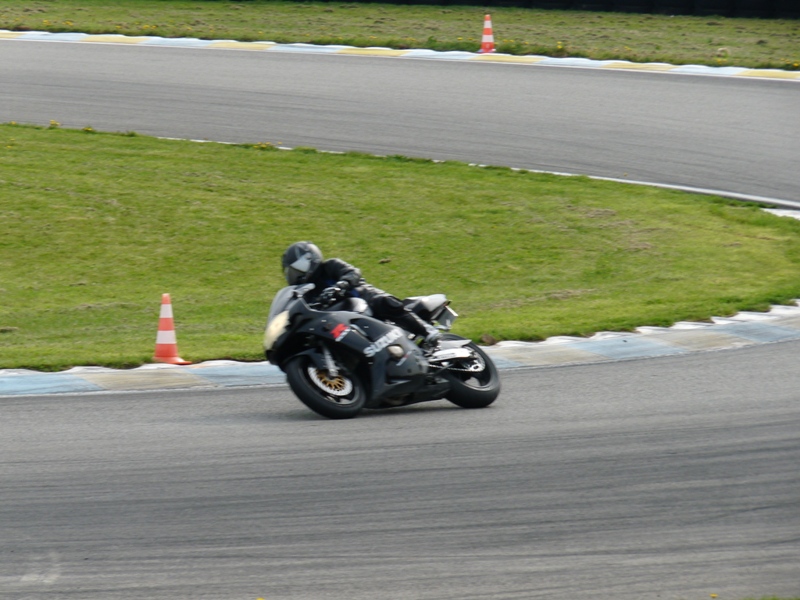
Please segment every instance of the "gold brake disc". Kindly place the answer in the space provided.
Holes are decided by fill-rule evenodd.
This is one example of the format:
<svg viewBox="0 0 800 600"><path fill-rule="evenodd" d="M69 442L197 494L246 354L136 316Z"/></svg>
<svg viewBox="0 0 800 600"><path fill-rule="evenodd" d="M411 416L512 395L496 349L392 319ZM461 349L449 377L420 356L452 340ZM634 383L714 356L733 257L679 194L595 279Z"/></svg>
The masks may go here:
<svg viewBox="0 0 800 600"><path fill-rule="evenodd" d="M310 366L308 370L309 377L314 384L326 393L340 397L349 395L353 390L353 385L351 381L340 374L332 378L324 371Z"/></svg>

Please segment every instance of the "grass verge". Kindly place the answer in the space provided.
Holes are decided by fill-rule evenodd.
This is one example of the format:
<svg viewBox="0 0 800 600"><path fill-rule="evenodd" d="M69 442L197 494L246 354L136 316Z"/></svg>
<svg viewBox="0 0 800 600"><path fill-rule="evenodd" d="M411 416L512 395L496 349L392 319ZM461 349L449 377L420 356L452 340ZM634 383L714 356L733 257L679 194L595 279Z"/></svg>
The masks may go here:
<svg viewBox="0 0 800 600"><path fill-rule="evenodd" d="M15 30L43 30L61 32L110 33L215 39L260 40L400 48L429 48L437 50L477 51L480 46L484 12L491 10L497 49L501 53L631 60L635 62L660 62L800 70L800 20L758 19L554 11L503 7L394 5L338 2L287 2L275 0L228 1L222 0L82 0L36 1L0 0L0 28Z"/></svg>
<svg viewBox="0 0 800 600"><path fill-rule="evenodd" d="M162 140L139 135L0 124L0 366L55 370L82 364L133 366L151 360L161 294L171 292L181 355L193 361L222 358L261 360L261 334L271 296L282 284L279 261L283 248L297 239L313 239L328 256L340 256L361 267L370 282L400 296L445 291L461 316L455 331L477 340L486 333L500 339L534 340L561 334L586 335L599 330L623 330L760 308L800 296L800 222L767 214L754 206L671 191L592 180L395 157L320 153L310 150L278 151L268 144L241 146Z"/></svg>

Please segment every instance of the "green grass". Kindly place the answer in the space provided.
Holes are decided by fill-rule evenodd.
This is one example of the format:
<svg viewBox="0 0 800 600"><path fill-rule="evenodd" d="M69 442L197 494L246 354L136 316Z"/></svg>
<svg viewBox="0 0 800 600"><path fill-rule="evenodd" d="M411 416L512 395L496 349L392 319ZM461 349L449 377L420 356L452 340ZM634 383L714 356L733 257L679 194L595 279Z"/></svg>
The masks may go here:
<svg viewBox="0 0 800 600"><path fill-rule="evenodd" d="M283 249L294 240L312 239L330 256L339 256L361 267L370 282L400 296L446 292L462 316L455 331L477 340L486 333L500 339L534 340L561 334L586 334L730 314L800 297L800 223L740 203L639 186L406 158L275 150L270 145L238 146L5 124L0 129L0 368L58 369L81 364L132 366L151 360L162 293L171 293L182 357L195 361L223 358L259 361L261 334L271 297L282 284L279 262Z"/></svg>
<svg viewBox="0 0 800 600"><path fill-rule="evenodd" d="M0 0L0 29L37 30L124 34L308 43L474 51L479 49L485 11L491 11L497 50L504 53L567 56L681 64L729 65L758 68L800 69L800 20L752 19L538 10L502 7L458 6L407 6L338 2L290 2L263 0L236 2L217 0L80 0L38 1Z"/></svg>

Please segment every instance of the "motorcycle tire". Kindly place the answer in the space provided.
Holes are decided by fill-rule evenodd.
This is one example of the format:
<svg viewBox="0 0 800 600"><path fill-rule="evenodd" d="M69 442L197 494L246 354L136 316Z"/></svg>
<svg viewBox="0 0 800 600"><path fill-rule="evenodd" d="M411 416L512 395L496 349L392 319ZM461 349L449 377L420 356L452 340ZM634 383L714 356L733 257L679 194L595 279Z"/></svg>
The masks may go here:
<svg viewBox="0 0 800 600"><path fill-rule="evenodd" d="M471 342L465 346L474 353L475 358L469 361L464 361L445 371L441 374L449 381L451 388L446 396L447 400L460 407L471 409L487 407L495 401L499 394L501 389L499 374L496 367L490 358L479 346ZM468 366L477 362L483 364L483 369L479 371L467 371ZM456 336L446 335L444 339L463 339ZM465 370L458 370L460 366Z"/></svg>
<svg viewBox="0 0 800 600"><path fill-rule="evenodd" d="M287 363L285 370L289 386L298 398L309 408L318 414L331 419L346 419L356 417L363 408L367 399L365 389L359 378L341 371L335 379L330 379L325 372L316 368L308 356L302 355L293 359Z"/></svg>

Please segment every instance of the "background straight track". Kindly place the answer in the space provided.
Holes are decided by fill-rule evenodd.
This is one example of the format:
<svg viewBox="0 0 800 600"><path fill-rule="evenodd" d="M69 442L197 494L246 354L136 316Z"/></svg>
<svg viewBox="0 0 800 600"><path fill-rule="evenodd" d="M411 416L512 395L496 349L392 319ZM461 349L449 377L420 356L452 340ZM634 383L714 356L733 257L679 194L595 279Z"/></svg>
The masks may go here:
<svg viewBox="0 0 800 600"><path fill-rule="evenodd" d="M290 146L310 146L326 150L357 150L379 154L396 154L584 174L715 189L800 202L796 165L800 152L800 89L795 82L674 75L405 59L110 45L0 40L0 121L48 123L52 119L68 126L234 142L269 142Z"/></svg>

